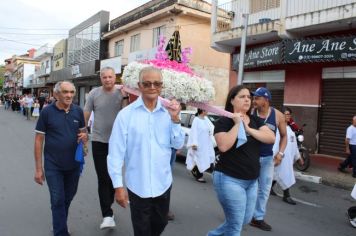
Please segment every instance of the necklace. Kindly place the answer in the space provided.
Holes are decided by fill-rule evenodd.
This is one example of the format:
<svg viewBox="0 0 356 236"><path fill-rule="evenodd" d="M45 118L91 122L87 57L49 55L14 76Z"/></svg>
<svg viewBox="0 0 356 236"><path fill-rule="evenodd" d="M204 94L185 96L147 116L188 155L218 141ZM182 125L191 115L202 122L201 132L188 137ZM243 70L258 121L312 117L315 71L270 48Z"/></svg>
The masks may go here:
<svg viewBox="0 0 356 236"><path fill-rule="evenodd" d="M264 121L265 124L270 115L270 109L269 107L267 115ZM258 110L255 111L257 111L257 115L260 119L261 118L259 114Z"/></svg>

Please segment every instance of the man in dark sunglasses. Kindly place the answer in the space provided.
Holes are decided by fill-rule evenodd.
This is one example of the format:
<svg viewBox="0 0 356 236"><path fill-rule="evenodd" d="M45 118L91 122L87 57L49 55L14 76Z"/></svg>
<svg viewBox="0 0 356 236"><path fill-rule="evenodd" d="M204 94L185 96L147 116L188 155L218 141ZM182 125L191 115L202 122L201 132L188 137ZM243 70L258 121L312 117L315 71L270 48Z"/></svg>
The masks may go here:
<svg viewBox="0 0 356 236"><path fill-rule="evenodd" d="M130 204L132 222L135 236L156 236L161 234L168 222L167 214L169 209L170 193L172 182L172 175L170 163L172 148L179 149L183 146L185 135L180 124L179 114L181 109L179 103L173 99L166 109L158 98L162 89L162 75L160 70L153 67L146 67L140 71L138 85L142 95L134 102L120 111L115 121L109 142L108 169L115 191L115 198L119 205L125 208ZM125 179L127 192L123 185L123 175L122 168L125 163Z"/></svg>

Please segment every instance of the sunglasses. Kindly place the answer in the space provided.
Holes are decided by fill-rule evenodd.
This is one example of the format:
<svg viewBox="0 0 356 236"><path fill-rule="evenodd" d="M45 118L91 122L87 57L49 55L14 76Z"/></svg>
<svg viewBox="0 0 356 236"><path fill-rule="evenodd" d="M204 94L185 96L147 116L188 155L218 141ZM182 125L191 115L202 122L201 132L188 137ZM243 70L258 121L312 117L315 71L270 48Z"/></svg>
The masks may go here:
<svg viewBox="0 0 356 236"><path fill-rule="evenodd" d="M152 88L152 84L153 86L153 87L157 89L157 88L161 88L163 84L163 82L156 81L152 82L148 81L145 81L141 82L141 83L144 88Z"/></svg>

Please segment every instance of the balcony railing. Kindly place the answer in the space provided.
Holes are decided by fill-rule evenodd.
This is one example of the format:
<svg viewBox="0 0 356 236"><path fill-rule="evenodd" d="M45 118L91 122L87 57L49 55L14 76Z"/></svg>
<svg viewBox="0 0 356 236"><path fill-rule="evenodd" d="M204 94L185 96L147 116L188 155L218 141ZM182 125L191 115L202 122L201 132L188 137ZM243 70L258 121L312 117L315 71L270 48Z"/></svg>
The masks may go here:
<svg viewBox="0 0 356 236"><path fill-rule="evenodd" d="M333 8L346 5L348 4L355 3L355 0L286 0L287 2L287 12L286 16L292 16L304 14L306 13L317 12L324 10Z"/></svg>
<svg viewBox="0 0 356 236"><path fill-rule="evenodd" d="M49 75L51 71L50 68L42 68L35 71L35 76L36 78L39 77L47 75Z"/></svg>
<svg viewBox="0 0 356 236"><path fill-rule="evenodd" d="M241 27L243 22L243 14L249 14L249 18L248 25L255 25L268 23L275 20L279 20L281 17L281 10L279 6L251 13L250 12L248 4L242 4L240 0L235 0L217 5L216 10L217 17L216 22L216 28L215 32L219 32L228 31L235 28ZM247 3L247 1L244 2Z"/></svg>
<svg viewBox="0 0 356 236"><path fill-rule="evenodd" d="M234 1L233 1L218 5L217 8L217 19L216 32L228 31L229 30L233 28L232 26L234 15L235 17L235 13L233 10L233 5L238 3L237 2L236 0Z"/></svg>

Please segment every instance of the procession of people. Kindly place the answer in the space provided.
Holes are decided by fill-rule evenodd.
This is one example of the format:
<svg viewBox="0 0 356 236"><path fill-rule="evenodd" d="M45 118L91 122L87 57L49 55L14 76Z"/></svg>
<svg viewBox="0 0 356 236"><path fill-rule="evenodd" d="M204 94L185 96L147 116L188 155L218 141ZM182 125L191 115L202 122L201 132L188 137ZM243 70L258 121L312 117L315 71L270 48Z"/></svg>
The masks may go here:
<svg viewBox="0 0 356 236"><path fill-rule="evenodd" d="M161 70L154 67L146 67L139 72L138 87L141 95L134 101L130 103L128 93L120 86L115 85L115 70L108 66L99 71L102 85L89 92L84 109L72 103L76 92L74 85L68 81L58 82L54 88L55 101L51 103L44 102L40 105L39 98L33 99L31 94L21 98L25 118L38 117L35 132L35 182L43 186L45 179L49 190L52 215L53 235L58 236L70 235L67 224L70 204L77 192L82 165L77 159L80 143L86 147L89 139L87 128L89 121L93 122L90 135L93 159L98 181L98 191L102 220L97 226L103 230L117 227L112 205L115 201L123 208L130 207L132 225L135 236L157 236L162 234L168 222L170 199L173 178L171 158L184 144L185 134L181 126L180 116L181 104L174 99L164 105L159 98L164 85ZM198 182L205 183L204 172L212 166L213 172L213 185L219 202L226 218L218 227L206 233L210 236L221 235L241 235L242 227L247 224L265 231L271 231L272 227L265 220L268 199L270 195L276 195L273 188L277 182L283 190L283 201L292 205L297 204L292 198L289 190L295 182L293 167L295 161L302 162L296 144L296 137L292 129L297 125L291 121L291 109L286 108L281 112L270 106L273 97L267 88L261 87L254 92L243 86L234 86L230 91L226 99L225 111L232 112L232 118L222 117L213 124L206 118L207 110L198 109L186 144L188 151L186 160L187 168ZM353 124L347 134L347 150L350 154L347 164L353 162ZM215 140L220 153L216 159L212 138ZM11 99L5 98L5 109L12 107ZM340 169L347 165L342 163Z"/></svg>

